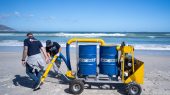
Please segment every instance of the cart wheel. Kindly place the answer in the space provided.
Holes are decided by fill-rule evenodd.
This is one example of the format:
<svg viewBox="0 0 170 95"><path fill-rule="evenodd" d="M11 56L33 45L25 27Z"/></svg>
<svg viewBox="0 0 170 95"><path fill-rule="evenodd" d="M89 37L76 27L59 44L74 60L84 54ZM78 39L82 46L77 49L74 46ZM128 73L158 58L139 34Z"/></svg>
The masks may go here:
<svg viewBox="0 0 170 95"><path fill-rule="evenodd" d="M89 84L87 88L90 89L91 89L91 85Z"/></svg>
<svg viewBox="0 0 170 95"><path fill-rule="evenodd" d="M73 94L79 94L83 92L84 88L84 83L80 80L76 80L76 79L72 81L71 81L69 85L69 91Z"/></svg>
<svg viewBox="0 0 170 95"><path fill-rule="evenodd" d="M129 83L128 86L127 90L129 95L140 95L142 90L140 85L139 85L135 83Z"/></svg>
<svg viewBox="0 0 170 95"><path fill-rule="evenodd" d="M102 86L100 85L97 87L100 89L102 89Z"/></svg>
<svg viewBox="0 0 170 95"><path fill-rule="evenodd" d="M112 85L109 85L110 89L113 89Z"/></svg>

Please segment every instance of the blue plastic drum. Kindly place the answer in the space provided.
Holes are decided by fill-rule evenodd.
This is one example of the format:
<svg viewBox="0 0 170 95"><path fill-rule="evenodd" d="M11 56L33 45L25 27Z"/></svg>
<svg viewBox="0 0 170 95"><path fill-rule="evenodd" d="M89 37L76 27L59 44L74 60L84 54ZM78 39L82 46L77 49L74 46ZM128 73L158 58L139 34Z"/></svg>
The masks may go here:
<svg viewBox="0 0 170 95"><path fill-rule="evenodd" d="M118 69L117 64L118 66L118 50L117 52L116 46L100 46L100 59L99 68L100 74L103 74L111 76L119 74L118 73Z"/></svg>
<svg viewBox="0 0 170 95"><path fill-rule="evenodd" d="M78 73L81 75L96 75L96 70L97 64L96 59L97 61L96 57L97 59L96 53L97 55L97 46L95 45L79 45L79 61L78 68L79 66L78 71Z"/></svg>

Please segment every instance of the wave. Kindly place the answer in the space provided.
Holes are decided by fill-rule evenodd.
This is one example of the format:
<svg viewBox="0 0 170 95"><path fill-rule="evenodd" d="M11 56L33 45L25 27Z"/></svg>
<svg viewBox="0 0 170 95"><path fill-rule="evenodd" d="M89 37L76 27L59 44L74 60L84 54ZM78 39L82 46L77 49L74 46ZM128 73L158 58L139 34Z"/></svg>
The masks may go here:
<svg viewBox="0 0 170 95"><path fill-rule="evenodd" d="M103 33L105 32L99 33L101 32L96 33L98 32L94 33L96 32L91 33L90 31L90 33L86 32L87 33L83 32L82 33L80 32L81 33L77 32L78 33L71 32L73 33L69 32L71 33L66 32L66 33L61 32L59 33L60 32L56 33L52 33L48 32L50 33L34 33L34 36L43 37L132 37L141 38L139 37L145 38L149 38L154 39L152 38L170 37L170 34L169 33L163 34L158 34L154 33L150 34L144 33L146 34L136 33L118 33L120 32L114 33L109 32ZM26 36L26 33L20 33L16 32L18 33L0 33L0 37L7 37L7 36L11 37L22 36L20 37Z"/></svg>
<svg viewBox="0 0 170 95"><path fill-rule="evenodd" d="M136 50L170 50L170 45L160 44L130 44L134 46ZM22 41L14 40L3 40L1 41L0 42L0 46L23 46L23 42ZM66 43L58 43L62 46L60 47L66 47ZM71 44L71 47L76 47L76 46L75 42L74 44ZM43 46L45 46L45 41L42 41Z"/></svg>
<svg viewBox="0 0 170 95"><path fill-rule="evenodd" d="M156 38L156 36L148 36L146 37L152 38Z"/></svg>
<svg viewBox="0 0 170 95"><path fill-rule="evenodd" d="M23 46L23 42L16 40L4 40L0 41L0 46Z"/></svg>
<svg viewBox="0 0 170 95"><path fill-rule="evenodd" d="M109 37L110 36L111 37L115 37L115 36L119 37L128 36L126 34L120 33L34 33L35 36L54 36L58 37L56 36L61 37L106 37L104 36ZM26 34L20 33L0 33L0 36L26 36Z"/></svg>
<svg viewBox="0 0 170 95"><path fill-rule="evenodd" d="M165 34L163 35L170 36L170 34Z"/></svg>
<svg viewBox="0 0 170 95"><path fill-rule="evenodd" d="M105 33L57 33L59 34L55 34L55 36L59 36L70 37L68 36L73 37L97 37L108 36L106 37L111 36L117 36L121 37L122 36L126 36L126 34L116 33L109 34Z"/></svg>
<svg viewBox="0 0 170 95"><path fill-rule="evenodd" d="M166 45L156 44L135 44L133 45L136 50L170 50L170 45Z"/></svg>

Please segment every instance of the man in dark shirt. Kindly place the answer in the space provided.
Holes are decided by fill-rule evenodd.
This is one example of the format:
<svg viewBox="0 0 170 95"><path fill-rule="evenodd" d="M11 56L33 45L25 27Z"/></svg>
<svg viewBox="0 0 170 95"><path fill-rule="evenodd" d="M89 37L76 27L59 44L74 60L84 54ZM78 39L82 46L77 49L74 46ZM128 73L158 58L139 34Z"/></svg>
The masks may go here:
<svg viewBox="0 0 170 95"><path fill-rule="evenodd" d="M54 71L58 74L58 68L59 68L61 64L61 60L60 55L61 55L60 50L61 52L61 46L56 42L52 42L51 40L47 40L46 43L46 48L47 56L50 58L57 54L58 56L57 61L56 59L55 63L53 67Z"/></svg>
<svg viewBox="0 0 170 95"><path fill-rule="evenodd" d="M41 52L39 51L42 51L45 58L46 62L48 62L48 57L44 48L41 43L41 42L34 38L32 33L28 33L27 35L27 39L24 40L24 48L22 58L22 63L25 67L26 65L26 72L29 77L33 79L35 83L34 85L34 89L38 89L37 88L39 84L43 69L45 65L45 63L41 55ZM25 61L25 60L27 56L27 61Z"/></svg>
<svg viewBox="0 0 170 95"><path fill-rule="evenodd" d="M51 40L47 40L46 43L46 51L48 55L48 53L52 56L53 56L59 52L61 51L61 46L56 42L52 42Z"/></svg>

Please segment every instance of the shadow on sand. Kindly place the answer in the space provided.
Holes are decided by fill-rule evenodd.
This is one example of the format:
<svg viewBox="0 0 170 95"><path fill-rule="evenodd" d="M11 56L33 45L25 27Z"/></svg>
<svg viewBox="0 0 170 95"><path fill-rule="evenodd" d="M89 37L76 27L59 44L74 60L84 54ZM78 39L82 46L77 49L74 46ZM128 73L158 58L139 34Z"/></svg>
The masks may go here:
<svg viewBox="0 0 170 95"><path fill-rule="evenodd" d="M54 72L53 71L49 71L48 76L49 77L58 79L60 84L68 84L69 82L69 81L64 75L60 73L59 76L56 75L59 75ZM56 76L57 76L57 77L56 78Z"/></svg>
<svg viewBox="0 0 170 95"><path fill-rule="evenodd" d="M15 75L15 78L12 80L14 85L16 86L20 86L19 85L24 87L31 88L33 87L33 82L29 77L25 76Z"/></svg>

